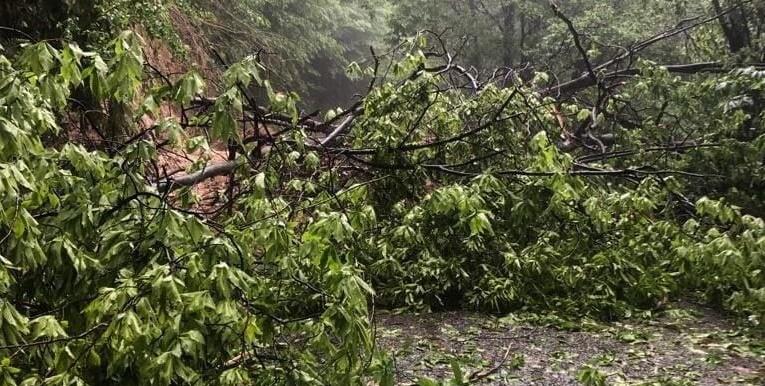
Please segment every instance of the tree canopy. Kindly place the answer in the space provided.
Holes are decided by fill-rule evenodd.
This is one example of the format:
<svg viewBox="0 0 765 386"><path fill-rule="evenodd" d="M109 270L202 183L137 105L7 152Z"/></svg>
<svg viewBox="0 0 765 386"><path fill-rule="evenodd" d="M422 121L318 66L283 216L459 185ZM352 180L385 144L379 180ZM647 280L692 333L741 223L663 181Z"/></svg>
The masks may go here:
<svg viewBox="0 0 765 386"><path fill-rule="evenodd" d="M425 311L460 308L500 314L520 309L610 320L661 308L668 300L694 298L728 312L753 331L761 330L765 313L765 157L763 32L765 5L760 1L525 1L382 1L206 1L40 0L0 4L0 313L0 380L8 385L103 385L393 384L393 361L375 346L374 313L379 308ZM187 71L172 74L147 60L148 39L164 42ZM183 62L189 50L204 48L214 69ZM167 162L172 156L187 160L179 166ZM179 28L179 14L191 21Z"/></svg>

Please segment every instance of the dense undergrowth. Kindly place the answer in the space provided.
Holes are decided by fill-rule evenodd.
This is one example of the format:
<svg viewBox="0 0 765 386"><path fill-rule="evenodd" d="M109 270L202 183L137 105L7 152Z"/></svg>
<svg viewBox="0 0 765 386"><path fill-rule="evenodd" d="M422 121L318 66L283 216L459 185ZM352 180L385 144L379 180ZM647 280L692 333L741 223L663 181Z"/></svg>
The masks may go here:
<svg viewBox="0 0 765 386"><path fill-rule="evenodd" d="M558 101L550 95L550 77L540 73L527 83L515 78L505 85L489 82L473 88L456 83L445 52L432 53L432 34L405 41L386 61L390 74L378 77L355 108L333 112L317 125L297 111L298 95L274 92L255 56L229 67L215 96L204 95L205 81L196 73L167 78L145 75L141 37L125 31L99 54L59 40L12 47L0 58L0 376L5 384L358 384L372 376L391 383L390 362L374 349L371 315L378 307L428 310L459 307L498 313L525 310L612 319L697 295L758 329L765 315L765 224L761 218L765 135L757 105L765 76L756 66L735 65L710 74L674 75L665 67L646 61L600 111L585 102L589 95ZM196 203L192 187L180 185L156 164L160 150L194 151L223 144L229 152L228 187L221 206L210 212ZM598 136L606 127L618 135L606 149L568 150L560 142L574 126L587 126ZM98 120L75 101L81 94L110 118L123 117L132 131L99 132ZM101 146L85 147L69 139L74 127L97 138ZM206 171L204 156L189 167L187 177ZM316 137L315 132L345 128L347 132ZM281 130L278 135L260 130L264 122ZM253 89L266 97L254 102Z"/></svg>

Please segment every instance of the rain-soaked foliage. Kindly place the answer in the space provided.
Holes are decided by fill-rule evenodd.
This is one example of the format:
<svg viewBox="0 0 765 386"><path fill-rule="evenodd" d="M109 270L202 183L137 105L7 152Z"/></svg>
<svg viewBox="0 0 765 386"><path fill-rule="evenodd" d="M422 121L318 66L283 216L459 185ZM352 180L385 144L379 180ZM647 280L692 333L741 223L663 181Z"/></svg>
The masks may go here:
<svg viewBox="0 0 765 386"><path fill-rule="evenodd" d="M4 385L106 385L393 384L393 363L375 344L374 313L380 308L424 311L459 309L501 314L520 310L608 321L659 308L673 300L692 299L727 312L754 332L765 323L765 197L764 50L765 4L758 0L643 1L421 0L239 0L225 1L191 0L38 0L0 4L0 380ZM583 369L580 381L600 385L600 373Z"/></svg>

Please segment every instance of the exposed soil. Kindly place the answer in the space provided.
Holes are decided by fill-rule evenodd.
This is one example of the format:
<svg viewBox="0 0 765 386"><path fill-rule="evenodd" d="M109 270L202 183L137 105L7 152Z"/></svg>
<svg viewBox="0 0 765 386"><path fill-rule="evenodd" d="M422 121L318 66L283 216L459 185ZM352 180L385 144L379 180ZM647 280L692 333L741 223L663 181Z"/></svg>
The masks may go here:
<svg viewBox="0 0 765 386"><path fill-rule="evenodd" d="M397 384L412 384L422 377L444 380L453 378L452 361L458 361L465 378L474 378L476 384L491 385L578 385L577 376L584 366L590 366L607 377L607 384L622 385L642 384L669 385L765 385L765 342L760 338L741 331L732 322L713 310L683 304L681 308L664 312L650 320L632 320L609 324L581 323L561 327L532 325L512 317L502 318L461 312L415 315L382 314L377 316L377 344L379 349L395 356Z"/></svg>

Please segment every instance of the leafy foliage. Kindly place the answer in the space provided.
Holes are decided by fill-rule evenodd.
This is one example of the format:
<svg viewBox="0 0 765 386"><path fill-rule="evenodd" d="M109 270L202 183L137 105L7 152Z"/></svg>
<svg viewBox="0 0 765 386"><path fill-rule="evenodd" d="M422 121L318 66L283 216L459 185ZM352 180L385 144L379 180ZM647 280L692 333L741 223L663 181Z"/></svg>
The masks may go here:
<svg viewBox="0 0 765 386"><path fill-rule="evenodd" d="M24 49L15 63L2 57L2 191L2 327L1 351L10 354L3 362L2 377L10 384L131 384L210 383L230 385L279 379L292 382L354 383L366 359L362 354L371 345L366 298L371 291L352 262L339 255L327 234L334 234L337 242L353 242L354 232L344 215L327 214L303 232L303 243L294 238L295 226L276 219L262 223L261 227L220 233L205 222L175 209L144 180L144 164L156 151L148 141L134 142L113 158L71 143L59 148L45 146L42 137L61 132L55 116L65 108L70 89L83 84L98 90L95 94L125 98L138 90L128 74L140 74L142 62L134 57L141 50L132 34L125 34L114 41L109 60L71 45L60 51L43 42ZM251 197L242 215L258 216L281 201L265 197L262 175L252 177L261 194ZM170 94L183 101L199 90L183 79L172 90L158 89L157 99ZM327 259L302 259L310 251L326 254ZM232 103L222 105L219 114L227 114ZM251 366L263 366L257 373L243 371ZM222 136L228 135L224 119L220 123ZM256 364L258 357L272 364ZM240 98L233 87L230 98ZM263 250L243 245L264 245ZM283 347L282 338L294 342Z"/></svg>
<svg viewBox="0 0 765 386"><path fill-rule="evenodd" d="M8 2L0 6L0 19L4 20L3 27L10 28L0 32L0 38L8 36L15 38L31 37L35 39L66 39L88 47L95 46L100 47L110 42L113 37L121 31L140 24L152 35L165 40L179 50L181 49L179 39L170 20L168 11L174 2L151 0L128 1L124 0L74 0L68 1L35 0L22 2Z"/></svg>
<svg viewBox="0 0 765 386"><path fill-rule="evenodd" d="M753 326L761 326L765 312L765 224L761 218L765 135L762 126L762 70L741 52L731 53L730 60L670 68L645 59L621 72L577 74L567 88L553 85L546 72L521 77L508 70L500 82L454 64L441 34L424 33L408 39L357 72L374 76L366 94L349 109L330 111L324 120L300 114L298 94L277 92L257 54L228 66L214 97L204 95L205 81L197 72L175 77L145 78L142 40L133 32L123 32L100 53L58 40L15 46L0 57L0 312L0 377L7 384L360 384L372 378L391 385L391 360L375 353L371 318L374 307L407 307L422 310L461 307L496 312L527 309L610 319L661 306L669 299L701 294L709 303L726 308ZM274 38L307 62L320 52L306 49L308 28L295 13L301 9L321 20L320 48L341 50L328 12L341 9L339 1L314 2L241 2L248 18L258 26L295 39ZM98 130L98 122L85 123L94 112L111 117L120 111L133 131L103 137L100 146L85 147L68 137L73 128ZM207 149L216 146L228 150L227 160L209 164L203 155L177 178L159 169L159 152ZM608 57L584 51L572 22L557 8L557 15L542 14L540 42L568 32L584 62ZM229 180L220 207L207 211L195 197L194 184L223 175ZM592 368L581 371L582 382L602 385L604 377ZM78 95L87 94L95 111L81 111ZM640 28L599 31L631 38ZM657 54L660 59L701 54L689 51ZM465 384L465 375L456 364L453 384ZM723 40L719 34L707 37L709 48ZM594 22L581 12L575 24ZM646 1L661 10L668 3Z"/></svg>
<svg viewBox="0 0 765 386"><path fill-rule="evenodd" d="M600 2L587 0L563 1L499 0L465 1L451 0L439 3L425 0L395 1L390 16L390 25L397 39L427 29L442 34L465 63L482 71L491 71L502 66L517 68L529 66L538 71L550 71L563 79L580 75L586 68L565 24L551 16L549 5L553 4L577 26L583 46L592 63L603 63L651 36L658 36L677 27L686 28L685 33L662 41L646 50L652 58L663 63L677 63L699 61L717 61L733 52L735 57L760 57L762 50L762 29L765 13L761 1L745 2L736 0L682 1L653 0ZM720 23L703 23L695 28L687 28L701 21L700 15L707 16L709 10L724 14L718 18Z"/></svg>

